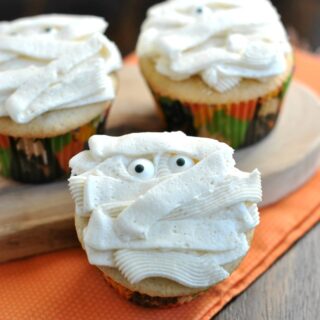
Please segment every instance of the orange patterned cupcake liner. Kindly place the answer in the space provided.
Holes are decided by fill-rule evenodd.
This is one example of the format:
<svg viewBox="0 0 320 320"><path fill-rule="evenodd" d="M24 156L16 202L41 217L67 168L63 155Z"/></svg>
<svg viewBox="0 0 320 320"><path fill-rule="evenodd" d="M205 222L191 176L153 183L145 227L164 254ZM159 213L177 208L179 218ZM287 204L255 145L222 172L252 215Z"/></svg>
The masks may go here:
<svg viewBox="0 0 320 320"><path fill-rule="evenodd" d="M251 145L265 138L272 130L275 126L282 107L283 101L291 80L292 73L283 84L273 91L263 96L247 101L243 101L235 103L221 104L188 103L187 101L181 101L166 97L152 90L160 112L165 122L167 131L183 131L189 135L214 138L231 145L233 148L238 149Z"/></svg>

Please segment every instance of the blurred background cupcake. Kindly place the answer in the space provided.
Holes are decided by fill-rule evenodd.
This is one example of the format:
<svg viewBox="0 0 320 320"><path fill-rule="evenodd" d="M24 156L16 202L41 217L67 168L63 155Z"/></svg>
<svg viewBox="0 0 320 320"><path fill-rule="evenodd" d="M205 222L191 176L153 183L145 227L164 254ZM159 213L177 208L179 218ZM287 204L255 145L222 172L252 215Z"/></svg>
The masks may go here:
<svg viewBox="0 0 320 320"><path fill-rule="evenodd" d="M103 131L107 115L116 94L117 86L116 72L121 66L121 56L116 46L103 35L108 25L103 18L91 16L57 15L43 15L0 23L0 174L23 182L38 183L50 181L68 173L68 163L70 158L84 148L89 137L94 134Z"/></svg>
<svg viewBox="0 0 320 320"><path fill-rule="evenodd" d="M148 12L138 43L138 52L141 70L159 106L168 130L182 130L188 134L215 138L225 142L237 149L250 145L261 140L274 128L286 92L292 76L293 66L292 49L287 39L287 35L276 10L268 0L221 1L171 0L152 7Z"/></svg>

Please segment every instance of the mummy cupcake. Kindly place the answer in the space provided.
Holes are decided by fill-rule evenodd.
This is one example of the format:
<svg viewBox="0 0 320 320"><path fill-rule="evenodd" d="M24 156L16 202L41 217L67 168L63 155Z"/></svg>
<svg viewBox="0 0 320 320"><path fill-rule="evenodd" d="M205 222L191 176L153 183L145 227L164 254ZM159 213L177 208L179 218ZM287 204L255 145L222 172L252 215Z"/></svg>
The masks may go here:
<svg viewBox="0 0 320 320"><path fill-rule="evenodd" d="M83 149L89 137L104 128L105 120L116 94L117 82L115 73L121 66L121 58L117 47L103 35L108 24L101 18L90 16L56 15L45 15L0 23L0 174L20 181L36 183L51 181L69 172L68 164L71 157Z"/></svg>
<svg viewBox="0 0 320 320"><path fill-rule="evenodd" d="M250 145L263 139L274 127L280 111L282 102L288 87L293 69L292 51L278 13L268 0L171 0L157 5L151 8L143 25L137 48L142 73L154 95L169 131L182 130L188 134L215 138L227 143L237 149Z"/></svg>
<svg viewBox="0 0 320 320"><path fill-rule="evenodd" d="M76 203L76 213L75 217L77 234L91 264L97 266L102 272L108 283L127 299L140 305L157 307L178 305L189 301L209 288L228 278L248 252L251 242L253 231L260 221L257 204L261 199L261 186L260 175L257 170L250 173L242 172L235 168L232 148L213 139L189 137L179 131L172 133L147 133L131 134L120 137L101 136L97 135L90 138L89 143L90 150L81 152L71 160L72 176L69 180L70 190Z"/></svg>

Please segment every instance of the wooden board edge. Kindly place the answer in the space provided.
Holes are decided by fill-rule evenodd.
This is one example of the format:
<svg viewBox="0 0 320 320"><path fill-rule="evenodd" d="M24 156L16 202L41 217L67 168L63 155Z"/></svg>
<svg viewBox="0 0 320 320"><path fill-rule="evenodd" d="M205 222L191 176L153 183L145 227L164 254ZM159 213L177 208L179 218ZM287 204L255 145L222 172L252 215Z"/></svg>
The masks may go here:
<svg viewBox="0 0 320 320"><path fill-rule="evenodd" d="M51 217L37 220L36 222L32 221L20 222L15 224L5 225L0 228L0 263L6 262L8 261L54 251L69 248L77 247L80 245L75 231L73 214L69 214L63 216Z"/></svg>

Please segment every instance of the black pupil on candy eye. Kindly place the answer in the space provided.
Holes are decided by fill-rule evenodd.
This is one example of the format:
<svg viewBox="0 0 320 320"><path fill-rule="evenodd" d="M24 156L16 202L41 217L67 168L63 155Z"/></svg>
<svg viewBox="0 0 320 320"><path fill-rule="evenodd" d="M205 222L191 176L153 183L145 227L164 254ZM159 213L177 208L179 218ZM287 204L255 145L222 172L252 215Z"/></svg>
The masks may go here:
<svg viewBox="0 0 320 320"><path fill-rule="evenodd" d="M52 28L49 27L45 28L45 32L47 32L47 33L51 31L51 29Z"/></svg>
<svg viewBox="0 0 320 320"><path fill-rule="evenodd" d="M176 163L179 167L183 167L185 164L185 159L181 158L177 159Z"/></svg>
<svg viewBox="0 0 320 320"><path fill-rule="evenodd" d="M135 168L136 173L142 173L144 170L144 166L140 164L138 165L136 165Z"/></svg>
<svg viewBox="0 0 320 320"><path fill-rule="evenodd" d="M203 10L201 7L198 7L196 10L197 13L200 14L204 11Z"/></svg>

